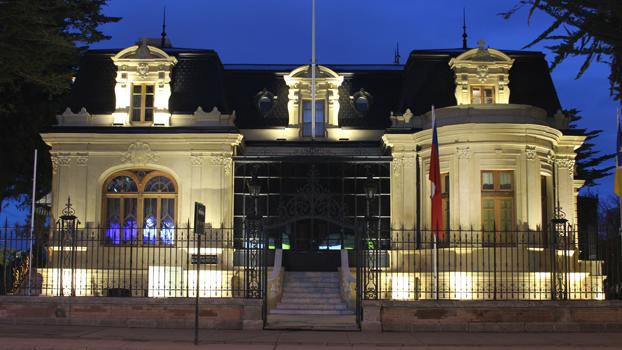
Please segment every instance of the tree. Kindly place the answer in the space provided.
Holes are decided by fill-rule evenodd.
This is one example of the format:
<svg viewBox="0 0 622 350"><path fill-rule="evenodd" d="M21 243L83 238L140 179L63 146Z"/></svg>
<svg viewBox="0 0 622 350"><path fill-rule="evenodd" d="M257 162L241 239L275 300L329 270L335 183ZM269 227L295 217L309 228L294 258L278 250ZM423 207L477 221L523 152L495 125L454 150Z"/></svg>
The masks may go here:
<svg viewBox="0 0 622 350"><path fill-rule="evenodd" d="M20 199L29 193L31 184L33 149L38 148L40 157L38 163L39 195L48 193L50 184L50 159L39 133L52 125L64 95L68 92L80 55L90 44L108 38L98 28L101 24L116 22L119 18L104 16L102 10L108 0L0 0L0 75L0 165L0 211L4 201L11 198Z"/></svg>
<svg viewBox="0 0 622 350"><path fill-rule="evenodd" d="M578 131L586 137L586 139L582 146L577 149L577 154L575 159L576 163L576 174L578 178L586 180L584 186L589 187L597 185L597 180L610 175L615 166L605 166L603 163L615 157L615 153L601 155L599 151L595 150L594 139L604 131L596 130L579 129L576 124L582 117L577 109L570 109L562 111L570 120L570 128Z"/></svg>
<svg viewBox="0 0 622 350"><path fill-rule="evenodd" d="M552 69L569 57L584 57L584 61L577 74L577 78L580 78L594 60L606 63L610 66L610 94L617 100L622 102L622 1L618 0L520 0L518 4L510 10L501 14L504 18L508 19L524 6L529 8L528 20L530 21L537 10L550 15L555 21L532 42L524 47L528 48L543 41L552 41L553 45L545 46L555 54L552 64Z"/></svg>

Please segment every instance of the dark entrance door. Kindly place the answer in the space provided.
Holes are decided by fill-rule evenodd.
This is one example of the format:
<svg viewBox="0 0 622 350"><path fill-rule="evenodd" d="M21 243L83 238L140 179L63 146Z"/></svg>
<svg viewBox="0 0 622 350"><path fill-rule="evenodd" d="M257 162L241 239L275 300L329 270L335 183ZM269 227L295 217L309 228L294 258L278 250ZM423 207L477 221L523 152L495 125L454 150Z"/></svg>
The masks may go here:
<svg viewBox="0 0 622 350"><path fill-rule="evenodd" d="M366 215L366 205L364 188L371 177L376 184L378 194L371 205L372 213L380 229L389 227L389 183L390 171L388 162L323 160L315 157L304 160L301 156L299 161L236 161L235 176L235 222L241 225L248 214L257 206L257 211L264 221L268 249L283 248L283 265L287 271L336 271L340 264L340 249L354 249L356 227L360 226ZM248 183L253 177L260 186L260 193L254 198L248 194Z"/></svg>
<svg viewBox="0 0 622 350"><path fill-rule="evenodd" d="M281 240L281 247L285 246L283 257L283 265L287 271L336 271L340 264L340 251L343 247L347 247L347 243L353 242L354 238L352 230L332 222L327 221L323 218L304 218L285 225L274 233L280 236Z"/></svg>

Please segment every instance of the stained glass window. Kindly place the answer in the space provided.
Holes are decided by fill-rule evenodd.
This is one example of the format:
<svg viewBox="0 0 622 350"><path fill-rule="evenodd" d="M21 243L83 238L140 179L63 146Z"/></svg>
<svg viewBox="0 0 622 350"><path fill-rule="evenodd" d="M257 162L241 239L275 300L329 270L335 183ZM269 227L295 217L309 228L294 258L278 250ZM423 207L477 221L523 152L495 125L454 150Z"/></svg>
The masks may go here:
<svg viewBox="0 0 622 350"><path fill-rule="evenodd" d="M153 244L172 245L175 241L176 186L171 178L157 172L142 170L127 171L113 177L105 184L104 189L105 204L104 209L105 241L111 244Z"/></svg>

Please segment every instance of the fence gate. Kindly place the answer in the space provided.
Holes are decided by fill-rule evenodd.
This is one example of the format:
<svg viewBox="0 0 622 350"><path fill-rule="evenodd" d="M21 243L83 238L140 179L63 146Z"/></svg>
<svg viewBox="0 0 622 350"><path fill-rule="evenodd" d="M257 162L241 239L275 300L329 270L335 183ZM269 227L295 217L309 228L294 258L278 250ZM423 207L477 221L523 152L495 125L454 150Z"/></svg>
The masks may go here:
<svg viewBox="0 0 622 350"><path fill-rule="evenodd" d="M245 220L243 230L243 237L244 265L245 297L249 299L262 299L262 318L265 326L267 310L267 251L268 247L262 218L256 215L251 215Z"/></svg>

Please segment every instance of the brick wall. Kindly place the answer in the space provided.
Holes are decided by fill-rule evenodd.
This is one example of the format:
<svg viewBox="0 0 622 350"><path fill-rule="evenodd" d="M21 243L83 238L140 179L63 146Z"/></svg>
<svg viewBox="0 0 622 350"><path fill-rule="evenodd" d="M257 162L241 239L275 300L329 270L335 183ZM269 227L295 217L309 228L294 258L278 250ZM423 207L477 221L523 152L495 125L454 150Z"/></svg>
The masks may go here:
<svg viewBox="0 0 622 350"><path fill-rule="evenodd" d="M380 331L392 331L425 332L429 331L506 332L556 332L595 331L601 332L612 331L622 332L622 301L569 301L565 302L543 301L472 301L414 301L409 302L387 301L370 302L363 302L364 316L362 325L363 330Z"/></svg>
<svg viewBox="0 0 622 350"><path fill-rule="evenodd" d="M54 325L65 324L124 327L179 328L194 328L195 310L195 300L191 298L128 298L93 297L31 297L5 296L0 298L0 323ZM200 301L200 327L208 329L261 329L261 300L226 298L215 299L203 298Z"/></svg>

